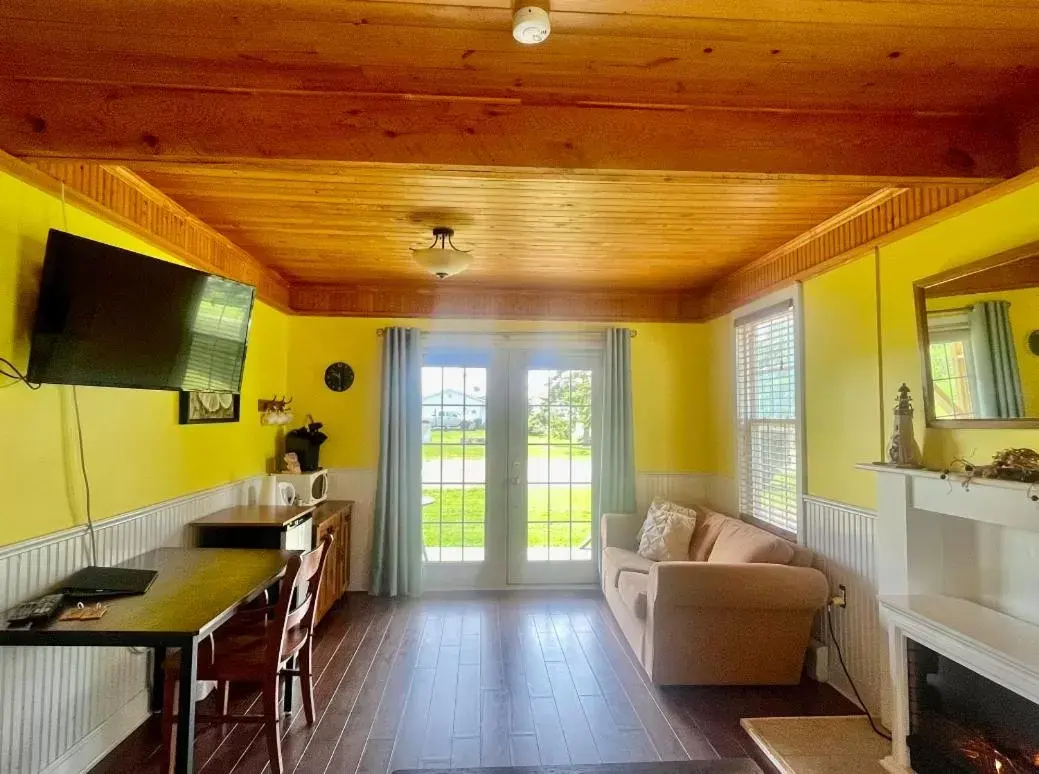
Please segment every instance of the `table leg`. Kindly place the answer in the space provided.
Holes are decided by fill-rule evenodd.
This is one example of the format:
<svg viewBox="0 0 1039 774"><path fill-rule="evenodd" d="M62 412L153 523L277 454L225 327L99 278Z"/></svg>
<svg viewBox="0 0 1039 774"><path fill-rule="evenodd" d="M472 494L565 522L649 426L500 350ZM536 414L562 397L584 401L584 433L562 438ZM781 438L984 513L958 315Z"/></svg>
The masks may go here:
<svg viewBox="0 0 1039 774"><path fill-rule="evenodd" d="M193 774L193 755L195 723L195 703L194 698L197 673L197 655L198 641L193 638L181 648L179 683L178 712L175 746L175 774Z"/></svg>
<svg viewBox="0 0 1039 774"><path fill-rule="evenodd" d="M163 707L163 696L165 680L165 675L164 664L166 657L166 648L163 646L153 648L152 679L150 699L150 711L154 713L161 712Z"/></svg>

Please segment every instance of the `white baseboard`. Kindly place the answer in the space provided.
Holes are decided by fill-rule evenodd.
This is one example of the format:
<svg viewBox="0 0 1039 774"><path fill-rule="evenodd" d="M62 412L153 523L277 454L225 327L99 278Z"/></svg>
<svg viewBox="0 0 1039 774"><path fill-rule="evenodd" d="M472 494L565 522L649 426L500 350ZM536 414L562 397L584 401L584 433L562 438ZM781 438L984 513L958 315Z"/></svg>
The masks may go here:
<svg viewBox="0 0 1039 774"><path fill-rule="evenodd" d="M88 771L119 744L149 717L149 696L146 690L138 693L123 707L70 748L60 757L40 772L42 774L79 774Z"/></svg>

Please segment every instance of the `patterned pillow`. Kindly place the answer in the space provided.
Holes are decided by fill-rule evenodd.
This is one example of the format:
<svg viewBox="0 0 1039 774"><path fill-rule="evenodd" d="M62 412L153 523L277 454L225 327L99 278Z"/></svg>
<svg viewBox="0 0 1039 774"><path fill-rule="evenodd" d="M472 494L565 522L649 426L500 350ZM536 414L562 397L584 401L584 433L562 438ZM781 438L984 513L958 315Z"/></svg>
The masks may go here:
<svg viewBox="0 0 1039 774"><path fill-rule="evenodd" d="M688 559L689 545L696 523L696 511L662 499L655 499L649 508L646 519L640 532L637 553L642 557L656 561L675 561Z"/></svg>

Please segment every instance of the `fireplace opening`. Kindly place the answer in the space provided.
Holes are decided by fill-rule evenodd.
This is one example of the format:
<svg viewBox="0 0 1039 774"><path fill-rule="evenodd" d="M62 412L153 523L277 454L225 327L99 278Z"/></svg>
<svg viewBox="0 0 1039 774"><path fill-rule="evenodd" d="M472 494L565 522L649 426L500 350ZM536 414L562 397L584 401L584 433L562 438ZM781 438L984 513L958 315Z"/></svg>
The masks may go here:
<svg viewBox="0 0 1039 774"><path fill-rule="evenodd" d="M912 767L917 774L1026 774L1039 772L1039 705L910 639L908 653L910 734L907 739Z"/></svg>

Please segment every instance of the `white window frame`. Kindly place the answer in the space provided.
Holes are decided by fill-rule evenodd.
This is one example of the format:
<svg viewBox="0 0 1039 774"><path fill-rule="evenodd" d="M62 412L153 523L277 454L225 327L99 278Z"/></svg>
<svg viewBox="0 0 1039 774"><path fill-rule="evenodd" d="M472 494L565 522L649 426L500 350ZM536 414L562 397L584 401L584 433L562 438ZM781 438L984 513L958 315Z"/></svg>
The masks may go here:
<svg viewBox="0 0 1039 774"><path fill-rule="evenodd" d="M964 310L943 311L939 310L927 314L928 334L928 344L961 342L963 345L969 390L972 409L976 410L980 387L977 378L977 373L970 333L970 325L968 313ZM976 415L964 416L952 416L935 417L940 420L978 419ZM937 415L937 392L934 386L934 378L932 373L932 384L926 386L931 392ZM930 358L929 345L925 357Z"/></svg>
<svg viewBox="0 0 1039 774"><path fill-rule="evenodd" d="M733 446L735 479L735 513L747 521L803 544L806 538L805 511L804 500L807 476L807 458L805 452L805 391L803 297L801 282L797 283L741 307L730 314L729 321L731 328L731 380L732 410L730 419L735 442ZM744 478L740 458L740 434L737 380L738 366L738 340L736 325L738 320L786 302L791 303L793 311L795 360L795 439L797 472L795 477L797 513L797 531L793 533L762 521L741 515L742 490Z"/></svg>

